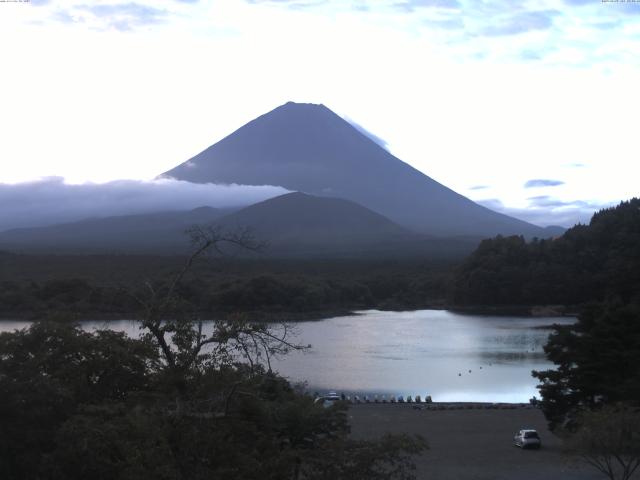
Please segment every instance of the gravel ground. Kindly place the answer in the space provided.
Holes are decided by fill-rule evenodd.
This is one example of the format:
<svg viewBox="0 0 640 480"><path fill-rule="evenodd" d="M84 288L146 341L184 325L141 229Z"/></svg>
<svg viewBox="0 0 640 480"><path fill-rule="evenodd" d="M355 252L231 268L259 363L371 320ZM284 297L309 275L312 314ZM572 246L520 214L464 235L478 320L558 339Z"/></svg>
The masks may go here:
<svg viewBox="0 0 640 480"><path fill-rule="evenodd" d="M532 408L494 409L475 408L471 409L417 410L406 404L364 404L351 406L349 413L354 438L373 439L385 433L421 434L429 443L430 449L416 459L417 479L444 480L513 480L600 480L604 477L595 470L578 459L569 457L563 453L561 441L547 430L544 417L540 410ZM539 431L542 442L541 450L522 450L514 446L512 439L518 429L533 428Z"/></svg>

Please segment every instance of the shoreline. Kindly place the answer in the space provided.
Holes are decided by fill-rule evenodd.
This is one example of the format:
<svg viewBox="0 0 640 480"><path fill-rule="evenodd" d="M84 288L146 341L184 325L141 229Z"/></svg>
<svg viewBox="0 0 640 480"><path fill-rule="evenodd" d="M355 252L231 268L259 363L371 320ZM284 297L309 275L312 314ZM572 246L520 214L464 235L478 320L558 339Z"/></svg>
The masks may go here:
<svg viewBox="0 0 640 480"><path fill-rule="evenodd" d="M365 406L396 407L406 407L418 410L430 410L434 411L455 410L470 410L474 409L493 410L502 410L525 409L529 410L540 409L540 405L534 405L528 402L482 402L462 401L458 402L454 401L448 402L408 402L360 402L358 403L348 402L349 408Z"/></svg>
<svg viewBox="0 0 640 480"><path fill-rule="evenodd" d="M577 317L581 306L573 305L478 305L468 306L452 305L445 308L454 313L493 316L519 316L532 318L541 317Z"/></svg>
<svg viewBox="0 0 640 480"><path fill-rule="evenodd" d="M200 316L205 320L224 319L238 315L250 317L252 321L268 323L275 322L295 322L314 321L341 316L357 316L361 310L377 310L385 312L403 312L425 310L443 310L462 315L493 316L506 317L513 316L529 318L548 317L578 317L579 306L550 305L496 306L486 305L468 306L433 304L419 306L413 305L402 306L398 305L391 308L387 306L360 306L349 308L340 307L307 311L237 311L233 312L223 311L200 312ZM133 312L66 312L62 311L54 314L66 319L77 322L94 321L119 321L125 319L134 319L140 316ZM0 312L0 322L9 321L35 321L47 318L47 314L31 311L22 311L18 312Z"/></svg>
<svg viewBox="0 0 640 480"><path fill-rule="evenodd" d="M238 312L200 312L203 321L222 319L227 319L233 316L246 316L253 321L262 323L315 321L338 316L345 316L358 315L358 310L338 309L301 312L284 311L280 312L258 312L254 311ZM120 312L112 313L98 312L84 313L58 312L58 316L65 321L82 323L99 321L112 322L126 320L137 321L141 316L133 312ZM33 322L40 320L47 320L46 315L42 315L36 312L0 312L0 322L16 321Z"/></svg>

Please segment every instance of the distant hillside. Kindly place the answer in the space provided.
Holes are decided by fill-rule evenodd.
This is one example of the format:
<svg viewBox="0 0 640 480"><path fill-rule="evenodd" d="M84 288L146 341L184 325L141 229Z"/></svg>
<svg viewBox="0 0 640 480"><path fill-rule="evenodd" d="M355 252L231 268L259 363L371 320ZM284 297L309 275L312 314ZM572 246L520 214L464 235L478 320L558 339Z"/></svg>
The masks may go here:
<svg viewBox="0 0 640 480"><path fill-rule="evenodd" d="M316 195L348 199L387 217L395 223L426 234L444 236L466 235L484 237L500 234L521 234L527 236L546 236L544 229L485 208L435 181L394 156L323 105L299 104L290 102L252 121L181 165L163 174L168 177L200 183L234 183L252 185L278 185L288 189Z"/></svg>
<svg viewBox="0 0 640 480"><path fill-rule="evenodd" d="M556 239L527 242L522 237L499 237L483 241L476 250L457 271L452 295L454 303L461 305L489 305L580 304L585 302L602 300L608 297L617 298L625 302L633 301L640 302L640 199L635 198L612 208L603 210L595 214L588 225L575 226Z"/></svg>
<svg viewBox="0 0 640 480"><path fill-rule="evenodd" d="M267 247L260 255L282 257L326 257L339 258L376 257L394 258L415 256L437 258L461 258L474 248L481 239L473 237L443 239L417 234L399 226L385 217L348 200L324 197L316 197L300 193L291 193L256 204L226 215L221 211L206 207L186 212L175 212L96 219L47 227L15 230L0 233L0 249L22 252L67 253L124 253L173 254L186 252L189 245L185 230L195 224L211 224L230 232L248 228L257 240L267 242Z"/></svg>
<svg viewBox="0 0 640 480"><path fill-rule="evenodd" d="M262 238L279 246L301 246L322 248L353 244L368 245L416 236L415 234L399 226L383 216L352 202L342 199L317 197L295 192L264 201L241 210L222 219L219 223L229 229L246 226L250 227L258 238Z"/></svg>
<svg viewBox="0 0 640 480"><path fill-rule="evenodd" d="M186 229L195 224L205 224L213 222L230 211L206 207L202 207L188 211L177 211L88 219L76 222L43 227L18 229L0 232L0 249L22 252L87 253L106 252L119 253L174 252L185 252L187 238L184 233Z"/></svg>
<svg viewBox="0 0 640 480"><path fill-rule="evenodd" d="M249 226L257 238L265 239L269 243L266 255L305 257L364 257L379 256L393 258L412 256L447 258L461 258L472 250L479 242L480 238L460 238L444 240L414 233L396 224L385 217L355 203L344 199L314 196L295 192L264 201L222 218L218 223L228 229Z"/></svg>

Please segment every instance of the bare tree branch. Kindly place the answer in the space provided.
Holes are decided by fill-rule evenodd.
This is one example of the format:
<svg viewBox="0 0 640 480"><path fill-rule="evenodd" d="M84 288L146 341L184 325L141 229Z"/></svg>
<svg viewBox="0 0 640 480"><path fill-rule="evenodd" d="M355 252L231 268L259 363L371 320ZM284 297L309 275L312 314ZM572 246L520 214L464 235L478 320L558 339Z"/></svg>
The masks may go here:
<svg viewBox="0 0 640 480"><path fill-rule="evenodd" d="M181 392L185 387L188 379L201 374L208 365L231 366L240 361L247 361L253 373L260 361L266 361L267 370L272 371L271 357L306 348L289 340L290 329L286 324L281 325L278 332L270 326L248 322L244 317L213 321L209 324L212 330L205 332L203 321L198 317L197 309L189 304L180 292L180 287L199 259L211 255L225 257L236 251L259 252L265 247L264 243L256 241L248 229L226 232L216 226L196 226L190 228L187 232L191 239L192 250L182 266L165 282L154 282L147 280L143 283L143 293L126 291L141 308L141 326L156 343L160 351L170 378L176 384L178 411L182 410ZM236 390L232 390L228 402Z"/></svg>

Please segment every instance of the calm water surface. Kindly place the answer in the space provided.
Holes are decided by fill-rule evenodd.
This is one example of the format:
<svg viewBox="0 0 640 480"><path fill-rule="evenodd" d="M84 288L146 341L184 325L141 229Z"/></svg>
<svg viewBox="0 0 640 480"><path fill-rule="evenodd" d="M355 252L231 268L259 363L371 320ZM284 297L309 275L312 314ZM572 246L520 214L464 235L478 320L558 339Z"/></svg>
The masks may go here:
<svg viewBox="0 0 640 480"><path fill-rule="evenodd" d="M331 318L312 322L300 322L296 324L297 341L302 344L312 344L308 352L295 352L274 362L274 368L293 381L307 380L309 389L321 391L332 390L358 394L431 395L434 401L468 401L525 402L534 395L540 396L536 389L537 381L531 375L531 370L547 369L553 367L545 358L542 348L550 331L535 327L573 323L576 319L563 317L548 317L540 318L463 315L441 310L426 310L406 312L384 312L372 310L360 312L356 315ZM84 322L85 329L110 328L138 335L138 325L130 321ZM1 322L0 329L4 331L26 326L29 322Z"/></svg>

